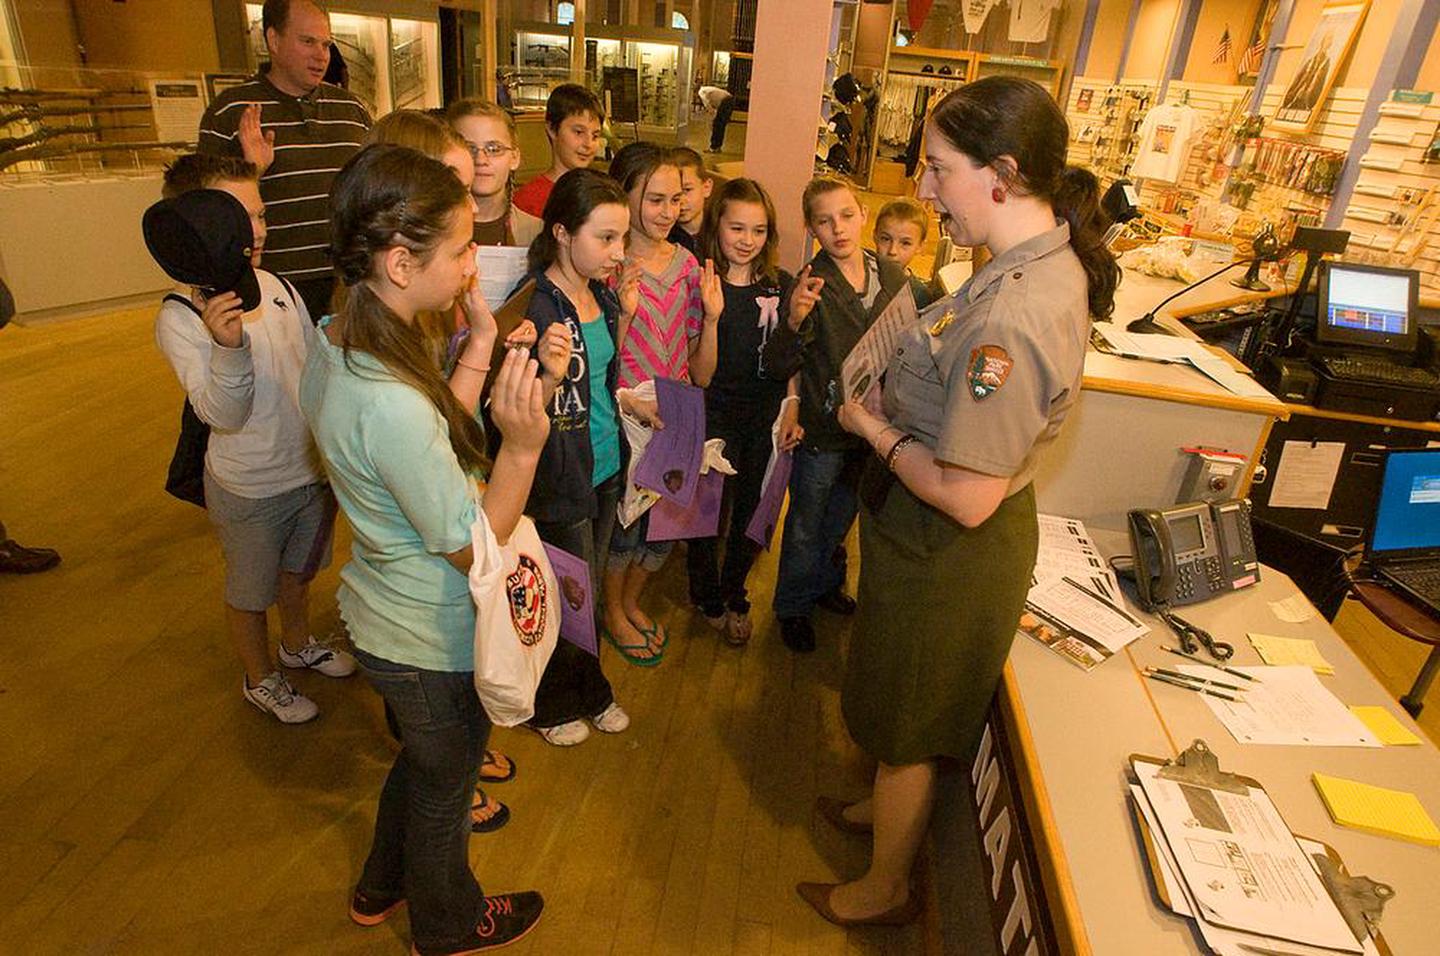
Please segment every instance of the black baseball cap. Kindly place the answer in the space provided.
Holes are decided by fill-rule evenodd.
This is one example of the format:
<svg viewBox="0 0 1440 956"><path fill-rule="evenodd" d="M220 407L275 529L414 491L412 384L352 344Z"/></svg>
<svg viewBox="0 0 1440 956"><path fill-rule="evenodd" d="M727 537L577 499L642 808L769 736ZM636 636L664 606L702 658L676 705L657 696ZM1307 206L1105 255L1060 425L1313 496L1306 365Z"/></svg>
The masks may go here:
<svg viewBox="0 0 1440 956"><path fill-rule="evenodd" d="M258 279L250 261L254 238L249 214L242 203L227 192L214 189L197 189L156 203L144 212L142 226L145 242L152 256L169 277L179 282L200 287L208 296L232 291L239 296L245 311L256 308L262 300Z"/></svg>

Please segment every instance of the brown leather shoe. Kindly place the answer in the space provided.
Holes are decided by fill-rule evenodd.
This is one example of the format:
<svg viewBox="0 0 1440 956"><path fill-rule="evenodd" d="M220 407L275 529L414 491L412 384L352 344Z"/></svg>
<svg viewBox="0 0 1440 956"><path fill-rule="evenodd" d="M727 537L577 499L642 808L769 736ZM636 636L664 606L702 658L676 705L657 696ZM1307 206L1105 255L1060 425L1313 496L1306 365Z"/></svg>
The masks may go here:
<svg viewBox="0 0 1440 956"><path fill-rule="evenodd" d="M830 896L839 884L801 882L796 885L797 893L824 918L835 925L843 927L874 926L906 926L918 919L923 910L923 903L917 893L912 890L904 903L878 914L866 918L850 919L841 917L830 907Z"/></svg>
<svg viewBox="0 0 1440 956"><path fill-rule="evenodd" d="M42 572L51 569L60 563L60 555L52 549L23 547L12 539L0 540L0 573L26 574Z"/></svg>
<svg viewBox="0 0 1440 956"><path fill-rule="evenodd" d="M845 817L843 811L852 804L837 798L822 795L816 798L815 809L823 819L836 829L847 834L869 835L874 831L871 824L853 821Z"/></svg>

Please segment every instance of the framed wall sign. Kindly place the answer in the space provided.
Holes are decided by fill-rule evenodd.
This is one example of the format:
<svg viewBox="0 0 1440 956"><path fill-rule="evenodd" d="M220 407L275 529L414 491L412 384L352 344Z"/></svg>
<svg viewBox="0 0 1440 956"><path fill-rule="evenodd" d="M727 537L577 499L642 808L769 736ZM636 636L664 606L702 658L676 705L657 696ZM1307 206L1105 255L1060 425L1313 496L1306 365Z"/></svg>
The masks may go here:
<svg viewBox="0 0 1440 956"><path fill-rule="evenodd" d="M1272 126L1276 130L1293 133L1306 133L1312 128L1341 70L1350 54L1369 5L1369 0L1345 0L1345 2L1327 2L1303 50L1299 66L1284 89Z"/></svg>

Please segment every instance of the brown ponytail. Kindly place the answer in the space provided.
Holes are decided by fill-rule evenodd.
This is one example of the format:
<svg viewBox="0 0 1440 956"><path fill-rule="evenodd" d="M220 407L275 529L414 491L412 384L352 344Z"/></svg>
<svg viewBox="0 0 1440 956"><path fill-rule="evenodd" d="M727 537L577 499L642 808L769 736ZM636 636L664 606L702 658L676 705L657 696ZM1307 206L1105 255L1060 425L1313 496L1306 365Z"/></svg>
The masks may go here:
<svg viewBox="0 0 1440 956"><path fill-rule="evenodd" d="M348 368L357 375L366 374L351 362L351 350L363 351L381 362L392 376L422 393L446 420L451 447L466 472L489 470L483 430L473 414L456 399L441 373L419 323L406 323L380 299L367 280L373 278L377 253L402 244L423 261L428 261L457 216L469 216L468 196L461 182L441 163L407 147L383 144L367 146L355 155L338 174L331 193L332 262L346 288L341 327L341 344Z"/></svg>

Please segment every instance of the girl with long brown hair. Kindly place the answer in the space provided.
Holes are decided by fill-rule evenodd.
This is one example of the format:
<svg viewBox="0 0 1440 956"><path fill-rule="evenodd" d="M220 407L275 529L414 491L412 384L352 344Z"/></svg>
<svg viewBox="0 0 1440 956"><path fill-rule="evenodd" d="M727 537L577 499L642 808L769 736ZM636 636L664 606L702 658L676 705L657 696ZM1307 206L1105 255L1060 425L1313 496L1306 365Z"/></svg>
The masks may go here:
<svg viewBox="0 0 1440 956"><path fill-rule="evenodd" d="M332 257L347 292L342 309L323 324L301 381L301 404L353 533L351 560L342 571L338 600L363 670L394 713L402 745L381 791L371 849L351 903L351 918L373 926L407 903L414 949L424 956L474 951L518 939L537 922L544 902L535 892L485 896L471 871L467 854L471 801L491 725L474 689L473 645L476 617L466 578L475 560L470 526L484 520L497 540L506 541L520 518L549 429L536 363L519 349L508 352L490 390L489 412L505 441L491 462L476 410L497 329L476 290L468 192L443 164L405 147L374 144L362 150L339 172L331 198ZM422 312L446 309L463 294L473 333L448 382L427 350L415 317ZM481 503L477 505L477 478L489 477Z"/></svg>

